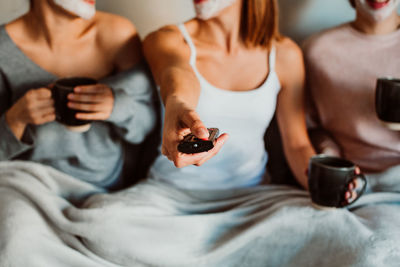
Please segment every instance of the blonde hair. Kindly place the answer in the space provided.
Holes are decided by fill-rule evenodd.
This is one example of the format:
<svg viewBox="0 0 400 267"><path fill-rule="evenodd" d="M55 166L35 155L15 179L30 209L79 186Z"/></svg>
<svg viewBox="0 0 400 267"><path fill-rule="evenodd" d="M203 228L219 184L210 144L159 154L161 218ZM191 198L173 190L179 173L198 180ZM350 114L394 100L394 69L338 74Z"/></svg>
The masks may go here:
<svg viewBox="0 0 400 267"><path fill-rule="evenodd" d="M268 48L271 46L272 41L281 39L281 36L279 32L279 24L278 5L276 0L243 0L241 19L241 37L246 46L251 47L256 47L258 46Z"/></svg>

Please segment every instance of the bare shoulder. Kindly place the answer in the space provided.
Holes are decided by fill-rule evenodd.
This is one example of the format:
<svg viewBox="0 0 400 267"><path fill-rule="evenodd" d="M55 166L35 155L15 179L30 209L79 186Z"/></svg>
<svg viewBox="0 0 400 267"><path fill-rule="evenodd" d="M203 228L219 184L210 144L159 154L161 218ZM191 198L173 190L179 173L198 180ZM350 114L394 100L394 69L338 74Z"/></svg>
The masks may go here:
<svg viewBox="0 0 400 267"><path fill-rule="evenodd" d="M283 87L290 84L297 83L302 83L305 74L303 56L301 48L293 41L290 38L284 37L276 44L277 51L276 64L276 70L280 81Z"/></svg>
<svg viewBox="0 0 400 267"><path fill-rule="evenodd" d="M21 17L16 19L12 21L11 21L4 25L4 26L7 30L7 31L11 32L9 31L15 31L15 30L20 28L22 24L22 20L23 21Z"/></svg>
<svg viewBox="0 0 400 267"><path fill-rule="evenodd" d="M103 12L97 12L95 20L97 28L97 39L101 49L109 56L111 61L117 70L124 70L130 68L142 60L142 48L140 39L136 29L130 20L120 16Z"/></svg>
<svg viewBox="0 0 400 267"><path fill-rule="evenodd" d="M20 17L4 25L5 28L8 34L8 35L12 37L13 41L20 42L18 43L30 42L29 38L29 34L26 32L26 28L24 25L24 18L27 15Z"/></svg>
<svg viewBox="0 0 400 267"><path fill-rule="evenodd" d="M165 63L172 62L176 63L179 61L184 62L189 61L190 55L190 49L185 40L180 29L175 25L169 25L161 28L156 31L149 34L145 39L143 45L145 57L149 62L151 66L155 62L159 63L165 61Z"/></svg>
<svg viewBox="0 0 400 267"><path fill-rule="evenodd" d="M302 51L300 47L294 41L289 38L285 37L284 37L276 43L277 57L277 65L281 65L285 66L288 64L292 64L295 62L301 62L303 57Z"/></svg>
<svg viewBox="0 0 400 267"><path fill-rule="evenodd" d="M144 49L163 46L169 46L173 47L177 45L181 45L184 43L184 39L179 29L176 25L167 25L153 32L146 36L144 40Z"/></svg>
<svg viewBox="0 0 400 267"><path fill-rule="evenodd" d="M156 45L173 46L179 46L177 47L187 46L183 35L181 31L177 25L167 25L151 33L145 38L144 43L145 47L149 45L150 46ZM193 37L194 32L198 29L198 24L196 20L192 19L185 23L184 26L189 34Z"/></svg>
<svg viewBox="0 0 400 267"><path fill-rule="evenodd" d="M98 30L98 37L102 41L111 45L115 45L117 46L124 43L128 40L138 35L137 31L133 24L128 19L114 14L98 11L96 15L96 22Z"/></svg>

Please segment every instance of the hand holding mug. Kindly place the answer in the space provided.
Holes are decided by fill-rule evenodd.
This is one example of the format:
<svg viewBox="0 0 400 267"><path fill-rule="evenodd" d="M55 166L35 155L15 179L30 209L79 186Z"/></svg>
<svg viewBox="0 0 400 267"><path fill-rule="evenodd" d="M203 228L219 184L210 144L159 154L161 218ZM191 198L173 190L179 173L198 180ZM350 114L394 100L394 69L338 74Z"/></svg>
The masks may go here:
<svg viewBox="0 0 400 267"><path fill-rule="evenodd" d="M314 206L321 209L330 208L339 208L344 207L353 203L364 193L367 182L365 177L355 165L351 162L342 158L329 156L321 154L312 157L309 162L308 179L309 189L312 201Z"/></svg>
<svg viewBox="0 0 400 267"><path fill-rule="evenodd" d="M105 120L109 118L113 110L114 102L114 96L112 90L107 85L101 84L94 84L96 85L79 86L74 88L74 91L68 95L68 107L75 110L85 112L80 112L76 113L76 118L82 120Z"/></svg>
<svg viewBox="0 0 400 267"><path fill-rule="evenodd" d="M52 89L52 94L55 101L56 111L56 117L57 121L63 124L70 130L78 132L83 132L89 130L91 121L94 120L105 120L109 118L113 109L114 101L113 91L107 86L102 84L98 84L96 80L84 77L72 77L57 80Z"/></svg>
<svg viewBox="0 0 400 267"><path fill-rule="evenodd" d="M6 120L9 126L18 139L20 139L25 129L27 124L37 125L41 125L50 122L54 121L56 118L54 104L51 91L47 88L42 88L38 89L34 89L30 90L22 97L7 111L6 116Z"/></svg>

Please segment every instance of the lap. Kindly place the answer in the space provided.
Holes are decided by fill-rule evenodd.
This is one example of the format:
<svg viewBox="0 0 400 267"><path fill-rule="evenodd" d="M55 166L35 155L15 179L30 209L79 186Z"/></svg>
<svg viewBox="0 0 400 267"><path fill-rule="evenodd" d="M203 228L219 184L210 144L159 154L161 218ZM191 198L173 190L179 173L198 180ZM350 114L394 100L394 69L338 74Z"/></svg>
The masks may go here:
<svg viewBox="0 0 400 267"><path fill-rule="evenodd" d="M8 257L0 257L0 266L7 266L4 260L12 260L11 266L97 266L139 266L143 265L168 266L262 266L266 264L288 266L312 266L336 260L342 265L371 266L364 259L373 260L377 265L385 261L389 267L400 255L397 248L400 219L396 215L400 210L400 196L395 193L380 193L363 196L350 210L319 211L311 207L308 194L304 191L284 186L269 185L237 190L221 190L199 191L181 190L163 182L150 180L118 193L92 195L79 207L62 200L55 192L27 190L30 194L26 195L11 187L0 187L0 236L1 252ZM318 255L326 255L323 259L307 252L316 250ZM51 197L41 198L40 194L49 194ZM61 200L56 204L50 204L51 200ZM49 203L49 207L43 209L43 203ZM29 258L36 264L26 264ZM53 263L41 265L39 261Z"/></svg>
<svg viewBox="0 0 400 267"><path fill-rule="evenodd" d="M88 200L85 207L93 212L93 234L84 236L85 244L92 250L108 259L116 260L122 264L138 259L155 266L235 266L239 263L250 266L265 266L265 262L285 266L311 266L330 262L339 258L340 265L371 266L361 259L369 258L368 253L388 256L389 247L393 250L400 241L389 236L395 236L400 220L393 217L400 211L399 205L388 204L385 194L373 196L361 201L359 206L352 206L353 212L345 209L330 211L315 210L310 204L309 196L305 191L283 186L263 186L241 190L197 191L180 190L162 182L147 181L131 189L112 195L97 195ZM380 239L376 237L386 238L389 245L384 249L376 244ZM310 249L322 254L336 252L321 259L314 254L309 254ZM395 219L391 225L378 222ZM96 212L103 214L101 218L95 215ZM107 233L100 236L94 233ZM373 215L379 213L379 218ZM263 251L273 251L268 254ZM109 247L119 248L114 250ZM400 255L395 253L393 257Z"/></svg>

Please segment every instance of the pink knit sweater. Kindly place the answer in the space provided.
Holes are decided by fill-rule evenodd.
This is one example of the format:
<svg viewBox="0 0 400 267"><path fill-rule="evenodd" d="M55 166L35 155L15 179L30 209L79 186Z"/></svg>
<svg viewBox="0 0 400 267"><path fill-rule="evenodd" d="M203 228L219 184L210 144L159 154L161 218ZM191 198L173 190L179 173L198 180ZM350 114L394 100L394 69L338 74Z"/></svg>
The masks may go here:
<svg viewBox="0 0 400 267"><path fill-rule="evenodd" d="M365 172L378 172L394 165L400 164L400 132L392 131L384 127L377 118L375 111L375 92L376 78L384 76L388 76L400 78L400 30L386 35L366 35L356 30L349 24L345 24L323 32L314 36L307 41L304 48L307 71L308 88L312 105L314 109L310 112L315 122L332 136L334 141L338 144L341 150L342 156L354 162Z"/></svg>

